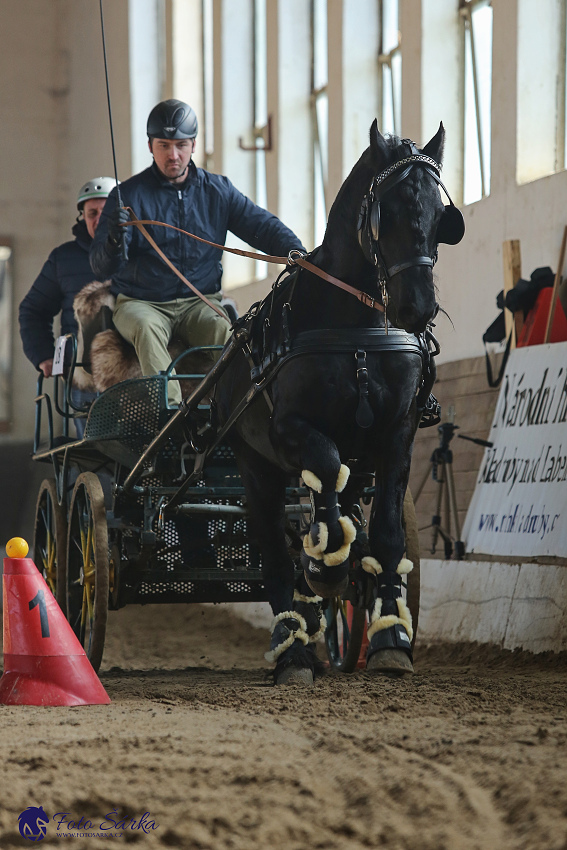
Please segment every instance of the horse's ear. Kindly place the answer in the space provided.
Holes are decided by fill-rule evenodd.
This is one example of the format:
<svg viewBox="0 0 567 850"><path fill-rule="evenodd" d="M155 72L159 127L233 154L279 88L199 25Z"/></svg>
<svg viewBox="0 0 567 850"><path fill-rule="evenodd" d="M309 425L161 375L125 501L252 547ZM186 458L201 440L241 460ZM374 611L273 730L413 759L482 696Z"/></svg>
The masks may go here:
<svg viewBox="0 0 567 850"><path fill-rule="evenodd" d="M442 164L445 138L445 130L442 122L440 122L439 129L435 135L425 146L422 150L422 153L432 158L440 165Z"/></svg>
<svg viewBox="0 0 567 850"><path fill-rule="evenodd" d="M386 141L378 129L377 123L377 119L374 119L370 129L370 146L373 159L375 160L377 165L380 165L387 156L388 150L387 142Z"/></svg>

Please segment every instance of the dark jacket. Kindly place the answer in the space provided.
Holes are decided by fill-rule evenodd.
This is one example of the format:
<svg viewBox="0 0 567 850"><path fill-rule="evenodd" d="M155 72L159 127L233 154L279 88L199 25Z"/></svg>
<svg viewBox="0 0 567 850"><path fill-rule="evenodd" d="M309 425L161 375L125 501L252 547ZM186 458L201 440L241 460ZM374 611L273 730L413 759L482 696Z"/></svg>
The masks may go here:
<svg viewBox="0 0 567 850"><path fill-rule="evenodd" d="M20 333L25 354L35 367L39 368L40 363L53 357L54 349L53 319L61 311L61 334L77 333L77 326L73 312L73 301L76 294L88 283L94 280L94 276L89 261L89 251L92 240L88 233L85 222L81 221L73 226L72 231L75 239L59 246L52 251L28 293L20 304L19 313Z"/></svg>
<svg viewBox="0 0 567 850"><path fill-rule="evenodd" d="M123 205L131 208L138 219L160 221L180 228L208 240L224 245L228 230L256 249L268 254L286 256L291 249L302 249L300 239L275 216L257 206L234 187L228 178L199 169L191 161L187 180L182 184L172 184L161 175L155 164L120 184L120 193ZM113 278L111 291L138 299L159 302L192 296L192 292L166 265L134 226L126 227L127 261L108 239L108 217L117 205L117 191L113 189L106 203L97 228L90 255L91 265L95 276L100 279ZM217 292L221 287L222 268L221 264L222 252L167 227L151 226L147 229L166 256L197 289L205 294Z"/></svg>

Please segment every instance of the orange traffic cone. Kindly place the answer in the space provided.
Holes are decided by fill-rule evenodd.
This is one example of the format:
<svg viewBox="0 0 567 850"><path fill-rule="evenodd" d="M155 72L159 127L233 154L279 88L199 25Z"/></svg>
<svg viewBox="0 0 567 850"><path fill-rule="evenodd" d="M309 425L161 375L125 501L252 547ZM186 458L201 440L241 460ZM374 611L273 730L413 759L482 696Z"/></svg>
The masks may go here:
<svg viewBox="0 0 567 850"><path fill-rule="evenodd" d="M5 546L8 557L4 558L3 599L4 670L0 683L0 704L11 705L71 706L80 705L109 704L110 700L92 667L83 649L32 559L27 558L28 546L22 538L14 538Z"/></svg>

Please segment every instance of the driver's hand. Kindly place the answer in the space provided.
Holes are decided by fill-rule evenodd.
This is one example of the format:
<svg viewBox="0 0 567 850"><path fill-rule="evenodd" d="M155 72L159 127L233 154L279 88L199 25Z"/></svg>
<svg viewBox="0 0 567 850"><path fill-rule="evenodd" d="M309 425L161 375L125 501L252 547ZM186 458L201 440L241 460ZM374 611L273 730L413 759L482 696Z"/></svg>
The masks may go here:
<svg viewBox="0 0 567 850"><path fill-rule="evenodd" d="M108 236L112 244L116 247L122 247L125 229L123 225L131 220L128 211L123 207L116 207L109 216Z"/></svg>
<svg viewBox="0 0 567 850"><path fill-rule="evenodd" d="M48 378L52 375L53 363L53 358L43 361L39 365L39 370L43 372L44 377Z"/></svg>

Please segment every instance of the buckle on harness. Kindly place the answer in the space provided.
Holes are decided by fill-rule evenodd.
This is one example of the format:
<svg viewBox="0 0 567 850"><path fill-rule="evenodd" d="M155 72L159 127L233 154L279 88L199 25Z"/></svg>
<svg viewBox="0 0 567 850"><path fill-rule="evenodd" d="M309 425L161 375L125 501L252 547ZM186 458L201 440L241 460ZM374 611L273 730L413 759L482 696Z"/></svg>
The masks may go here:
<svg viewBox="0 0 567 850"><path fill-rule="evenodd" d="M365 292L361 292L360 299L362 303L369 307L374 308L375 303L376 299Z"/></svg>
<svg viewBox="0 0 567 850"><path fill-rule="evenodd" d="M298 249L291 249L288 254L288 263L291 265L295 265L299 259L303 259L306 255L306 254Z"/></svg>

